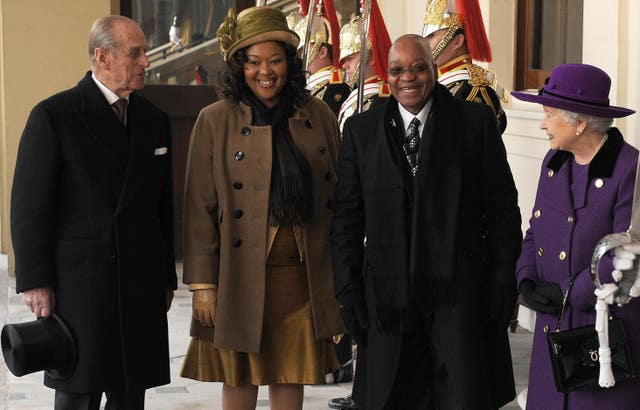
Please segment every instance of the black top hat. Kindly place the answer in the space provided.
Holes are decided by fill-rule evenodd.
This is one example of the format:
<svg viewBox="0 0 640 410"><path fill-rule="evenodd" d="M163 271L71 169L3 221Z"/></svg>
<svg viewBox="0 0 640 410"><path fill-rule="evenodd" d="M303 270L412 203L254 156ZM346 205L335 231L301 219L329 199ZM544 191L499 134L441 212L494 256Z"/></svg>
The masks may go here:
<svg viewBox="0 0 640 410"><path fill-rule="evenodd" d="M0 336L3 356L7 366L14 375L19 377L31 373L44 370L53 378L62 379L68 378L74 371L76 364L77 356L75 344L71 333L69 329L58 315L53 314L49 317L41 318L30 322L15 324L6 324L3 328Z"/></svg>

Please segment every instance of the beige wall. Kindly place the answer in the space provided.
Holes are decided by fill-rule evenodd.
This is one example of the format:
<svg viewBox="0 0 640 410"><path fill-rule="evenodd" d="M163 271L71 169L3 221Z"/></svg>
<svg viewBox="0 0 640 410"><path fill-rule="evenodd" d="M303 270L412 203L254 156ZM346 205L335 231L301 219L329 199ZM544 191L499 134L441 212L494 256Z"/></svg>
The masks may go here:
<svg viewBox="0 0 640 410"><path fill-rule="evenodd" d="M494 23L488 29L488 35L492 49L493 61L490 65L491 70L495 72L498 80L502 86L508 89L513 89L514 77L515 46L516 38L515 34L516 16L516 0L491 0L488 11L484 13L490 16L489 21Z"/></svg>
<svg viewBox="0 0 640 410"><path fill-rule="evenodd" d="M379 5L392 41L403 34L412 33L420 34L422 30L422 23L424 15L425 1L411 0L400 1L396 0L378 0Z"/></svg>
<svg viewBox="0 0 640 410"><path fill-rule="evenodd" d="M3 238L7 237L7 213L5 209L6 199L6 179L7 171L6 144L5 119L5 107L6 107L4 87L4 34L3 15L4 1L0 0L0 253L5 252L7 247Z"/></svg>
<svg viewBox="0 0 640 410"><path fill-rule="evenodd" d="M618 27L619 45L619 60L616 72L618 96L616 103L627 106L640 112L640 70L640 50L639 46L640 40L640 4L635 0L620 0ZM624 120L625 136L629 142L640 149L640 114L636 113Z"/></svg>
<svg viewBox="0 0 640 410"><path fill-rule="evenodd" d="M10 254L9 233L9 196L19 138L30 110L37 102L56 92L73 86L88 69L87 35L92 22L100 16L119 12L119 0L58 0L54 1L32 0L0 0L0 202L0 250ZM10 269L13 264L10 257Z"/></svg>

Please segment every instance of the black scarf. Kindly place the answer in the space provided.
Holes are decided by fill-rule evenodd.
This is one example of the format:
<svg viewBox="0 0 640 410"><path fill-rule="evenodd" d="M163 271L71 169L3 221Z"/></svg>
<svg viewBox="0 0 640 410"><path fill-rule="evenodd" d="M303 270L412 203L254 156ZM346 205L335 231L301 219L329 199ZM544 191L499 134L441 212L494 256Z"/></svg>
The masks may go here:
<svg viewBox="0 0 640 410"><path fill-rule="evenodd" d="M294 111L293 102L293 96L288 96L284 90L278 104L269 110L251 91L247 90L241 97L241 101L248 105L252 110L252 126L272 126L272 169L269 202L270 219L273 226L281 226L290 227L303 224L311 218L313 212L312 181L310 166L295 144L289 130L288 121Z"/></svg>
<svg viewBox="0 0 640 410"><path fill-rule="evenodd" d="M412 177L402 145L404 137L403 121L395 98L390 97L383 112L382 123L390 145L381 146L394 157L393 163L402 169L401 173L388 171L387 175L402 175L403 181L391 180L385 183L404 186L406 205L399 202L393 209L398 211L394 231L397 235L390 240L398 245L393 249L389 249L381 256L371 256L370 264L384 268L370 270L377 315L377 329L382 332L399 332L405 325L411 327L414 311L428 311L438 306L444 306L454 303L454 259L441 259L439 255L448 255L455 246L457 214L446 208L458 202L450 200L460 192L456 189L433 190L433 169L429 169L435 155L441 155L444 148L458 145L451 143L439 144L436 122L438 115L453 97L444 87L436 85L433 94L434 101L423 131L420 152L420 164L416 176ZM454 166L450 171L452 180L445 183L449 185L459 184L461 179ZM456 155L454 148L447 148L446 155ZM433 199L434 191L441 195L442 201ZM390 258L390 262L381 261L376 258Z"/></svg>

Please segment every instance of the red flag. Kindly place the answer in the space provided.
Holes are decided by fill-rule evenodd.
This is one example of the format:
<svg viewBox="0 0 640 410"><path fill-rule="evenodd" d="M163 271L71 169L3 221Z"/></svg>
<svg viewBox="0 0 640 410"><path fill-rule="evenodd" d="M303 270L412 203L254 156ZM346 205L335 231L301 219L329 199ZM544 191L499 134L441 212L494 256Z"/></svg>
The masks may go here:
<svg viewBox="0 0 640 410"><path fill-rule="evenodd" d="M331 31L331 43L333 51L333 63L335 68L340 68L339 58L340 54L340 27L335 7L334 0L323 0L324 5L324 9L326 17L330 25Z"/></svg>
<svg viewBox="0 0 640 410"><path fill-rule="evenodd" d="M310 0L298 0L298 3L300 7L300 13L303 17L307 15L310 3Z"/></svg>
<svg viewBox="0 0 640 410"><path fill-rule="evenodd" d="M473 60L491 62L492 58L490 45L486 33L478 0L456 0L457 12L460 14L464 25L464 32L470 54Z"/></svg>
<svg viewBox="0 0 640 410"><path fill-rule="evenodd" d="M388 59L388 53L391 46L391 40L384 21L383 17L376 0L372 0L369 28L369 33L371 37L373 60L376 73L378 76L386 81L387 77Z"/></svg>

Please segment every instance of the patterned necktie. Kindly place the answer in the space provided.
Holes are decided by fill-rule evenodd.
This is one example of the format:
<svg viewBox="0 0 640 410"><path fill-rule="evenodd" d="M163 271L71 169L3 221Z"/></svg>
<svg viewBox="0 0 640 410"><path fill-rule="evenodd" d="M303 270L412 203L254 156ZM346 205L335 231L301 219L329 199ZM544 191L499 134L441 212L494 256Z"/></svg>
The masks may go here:
<svg viewBox="0 0 640 410"><path fill-rule="evenodd" d="M125 98L121 98L119 99L113 103L113 107L116 109L118 118L123 126L125 126L126 111L127 109L128 102Z"/></svg>
<svg viewBox="0 0 640 410"><path fill-rule="evenodd" d="M420 142L419 127L421 122L418 118L414 117L410 123L408 128L406 134L405 140L403 146L410 169L412 176L416 175L418 168L418 163L420 147Z"/></svg>

